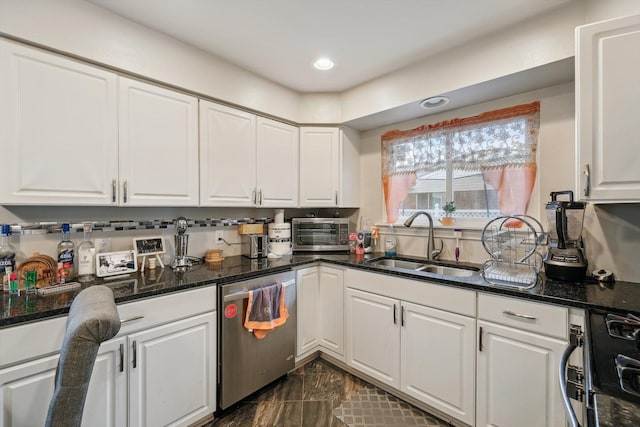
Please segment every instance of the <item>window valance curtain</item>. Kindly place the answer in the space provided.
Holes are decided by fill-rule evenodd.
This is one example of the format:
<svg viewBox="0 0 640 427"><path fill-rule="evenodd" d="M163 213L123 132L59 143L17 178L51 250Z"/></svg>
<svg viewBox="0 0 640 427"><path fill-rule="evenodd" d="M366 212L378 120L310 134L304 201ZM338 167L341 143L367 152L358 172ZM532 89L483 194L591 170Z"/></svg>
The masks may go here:
<svg viewBox="0 0 640 427"><path fill-rule="evenodd" d="M382 161L383 183L388 223L397 222L397 212L408 192L416 183L418 173L426 173L452 168L456 170L481 170L486 182L498 190L498 204L503 214L510 215L525 213L536 176L536 156L540 103L535 102L487 112L471 117L454 119L403 131L397 130L389 131L382 136Z"/></svg>

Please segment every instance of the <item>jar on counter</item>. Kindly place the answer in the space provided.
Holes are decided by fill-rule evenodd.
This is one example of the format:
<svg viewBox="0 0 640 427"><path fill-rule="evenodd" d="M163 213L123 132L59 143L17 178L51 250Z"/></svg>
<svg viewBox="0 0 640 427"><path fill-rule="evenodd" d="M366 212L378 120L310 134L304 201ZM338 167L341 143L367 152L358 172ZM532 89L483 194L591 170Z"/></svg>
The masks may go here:
<svg viewBox="0 0 640 427"><path fill-rule="evenodd" d="M354 232L349 234L349 250L351 254L354 254L356 251L356 233Z"/></svg>

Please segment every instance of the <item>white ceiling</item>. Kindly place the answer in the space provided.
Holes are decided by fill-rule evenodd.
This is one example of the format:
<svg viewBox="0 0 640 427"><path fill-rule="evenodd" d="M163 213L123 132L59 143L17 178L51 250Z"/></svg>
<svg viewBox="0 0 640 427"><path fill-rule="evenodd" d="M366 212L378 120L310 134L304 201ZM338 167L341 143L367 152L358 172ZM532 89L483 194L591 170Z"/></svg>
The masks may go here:
<svg viewBox="0 0 640 427"><path fill-rule="evenodd" d="M437 53L551 10L573 0L133 0L87 0L146 26L198 47L242 68L299 92L340 92L425 59ZM321 72L312 68L312 61L319 56L330 56L337 64L333 70Z"/></svg>

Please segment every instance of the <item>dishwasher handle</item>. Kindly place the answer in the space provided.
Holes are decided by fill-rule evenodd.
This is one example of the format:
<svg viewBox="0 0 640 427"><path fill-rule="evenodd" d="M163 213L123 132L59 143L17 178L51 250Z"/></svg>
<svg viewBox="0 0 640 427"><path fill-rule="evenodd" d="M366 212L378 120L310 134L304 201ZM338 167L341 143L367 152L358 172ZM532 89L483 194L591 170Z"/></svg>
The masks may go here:
<svg viewBox="0 0 640 427"><path fill-rule="evenodd" d="M226 295L222 298L225 303L227 302L239 300L250 297L249 296L249 291L240 291L242 292L237 292ZM295 285L295 279L293 279L283 282L284 289L290 286Z"/></svg>

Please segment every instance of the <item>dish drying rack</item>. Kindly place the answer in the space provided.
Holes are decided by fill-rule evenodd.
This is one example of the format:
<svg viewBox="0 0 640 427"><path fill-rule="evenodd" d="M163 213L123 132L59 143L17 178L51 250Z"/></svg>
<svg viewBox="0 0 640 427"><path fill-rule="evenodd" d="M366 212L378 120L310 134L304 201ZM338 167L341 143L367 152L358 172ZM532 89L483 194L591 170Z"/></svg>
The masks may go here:
<svg viewBox="0 0 640 427"><path fill-rule="evenodd" d="M483 263L482 276L487 282L493 285L525 290L535 287L540 277L539 272L542 265L542 255L536 251L538 247L546 241L546 235L539 221L533 217L522 215L500 216L487 223L482 232L481 240L486 251L492 257Z"/></svg>

